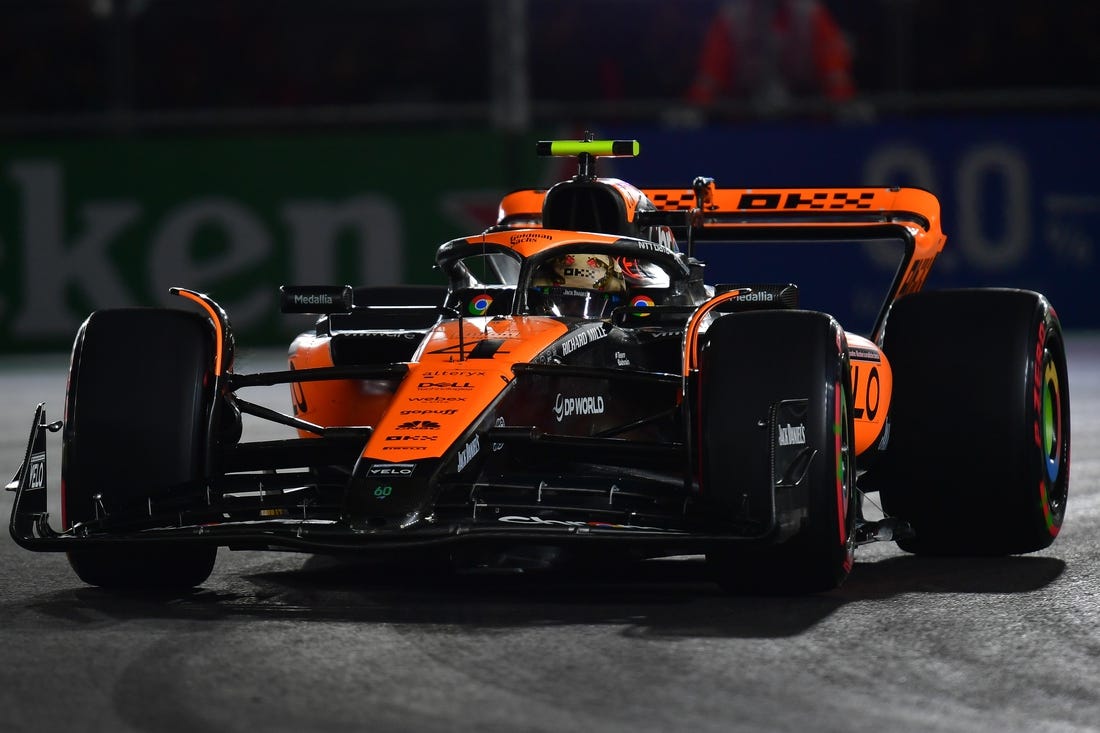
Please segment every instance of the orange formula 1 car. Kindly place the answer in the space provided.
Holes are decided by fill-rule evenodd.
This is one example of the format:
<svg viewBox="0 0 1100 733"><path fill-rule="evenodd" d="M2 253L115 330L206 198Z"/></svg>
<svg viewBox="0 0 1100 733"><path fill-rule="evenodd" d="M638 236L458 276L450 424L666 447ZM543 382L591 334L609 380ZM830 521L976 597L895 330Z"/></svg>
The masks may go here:
<svg viewBox="0 0 1100 733"><path fill-rule="evenodd" d="M436 256L448 287L283 287L283 311L317 314L316 325L290 345L288 369L271 373L237 373L230 320L209 296L179 288L181 308L94 311L75 338L63 421L48 423L42 405L34 416L25 461L8 488L16 492L10 533L27 550L64 551L81 580L106 587L192 586L208 578L218 547L315 552L436 552L457 564L477 568L536 568L578 558L635 558L705 553L717 581L728 589L791 593L831 590L850 573L857 544L890 539L912 553L1001 555L1039 550L1054 541L1063 519L1069 487L1069 397L1063 339L1054 309L1042 295L1020 289L921 291L931 264L944 245L937 200L928 192L905 188L725 189L702 177L687 188L641 188L595 173L598 157L637 155L636 141L539 142L540 154L576 156L579 173L547 190L521 190L503 198L498 223L483 233L444 243ZM806 303L811 288L779 278L707 284L699 251L716 247L736 260L741 252L893 250L899 260L874 323L861 335L844 330L826 303ZM61 431L61 533L47 521L46 436ZM242 439L242 412L291 427L298 437L261 441ZM247 401L249 386L288 384L286 413ZM836 298L842 293L829 259L817 273ZM882 511L862 513L865 493L878 492Z"/></svg>

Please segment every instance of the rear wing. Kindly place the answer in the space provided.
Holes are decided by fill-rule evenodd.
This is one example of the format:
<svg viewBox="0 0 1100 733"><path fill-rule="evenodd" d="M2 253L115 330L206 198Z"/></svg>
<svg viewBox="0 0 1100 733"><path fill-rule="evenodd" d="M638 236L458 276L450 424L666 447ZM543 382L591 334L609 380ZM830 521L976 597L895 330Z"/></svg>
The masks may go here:
<svg viewBox="0 0 1100 733"><path fill-rule="evenodd" d="M640 191L653 204L655 211L637 207L634 215L636 224L666 224L674 228L725 229L755 224L774 224L787 226L803 224L819 225L897 223L918 228L942 247L943 235L940 226L940 205L934 195L924 189L892 187L859 187L812 189L718 189L712 179L697 179L694 188L645 188ZM497 226L503 228L540 226L547 189L524 189L509 193L501 200Z"/></svg>

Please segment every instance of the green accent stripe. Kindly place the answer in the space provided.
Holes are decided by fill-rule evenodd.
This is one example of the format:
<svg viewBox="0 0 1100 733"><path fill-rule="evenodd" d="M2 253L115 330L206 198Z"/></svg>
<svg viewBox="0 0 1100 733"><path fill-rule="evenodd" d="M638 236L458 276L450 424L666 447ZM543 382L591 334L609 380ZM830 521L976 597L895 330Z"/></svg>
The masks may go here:
<svg viewBox="0 0 1100 733"><path fill-rule="evenodd" d="M599 156L632 157L639 155L640 151L640 143L635 140L594 140L592 141L537 141L536 146L536 151L539 156L574 156L586 153Z"/></svg>

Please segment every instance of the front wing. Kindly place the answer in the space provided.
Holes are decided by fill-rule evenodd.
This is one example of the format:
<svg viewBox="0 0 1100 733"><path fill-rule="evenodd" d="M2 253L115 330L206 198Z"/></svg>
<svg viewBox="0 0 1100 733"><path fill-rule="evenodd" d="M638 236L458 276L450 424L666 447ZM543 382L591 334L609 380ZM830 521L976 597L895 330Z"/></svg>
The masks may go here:
<svg viewBox="0 0 1100 733"><path fill-rule="evenodd" d="M15 494L9 529L16 544L33 551L63 552L86 547L179 543L215 544L233 549L284 550L324 553L355 552L421 548L465 543L558 545L567 543L637 545L654 554L691 554L721 543L772 543L781 541L796 521L801 509L771 498L771 514L757 521L716 527L684 520L685 512L670 511L663 521L652 522L653 516L633 517L623 502L630 500L614 485L603 491L538 485L522 503L506 504L477 498L511 490L508 485L469 486L465 513L441 512L442 519L420 521L406 527L363 528L335 516L310 516L299 502L299 516L290 516L278 506L294 506L296 491L307 491L305 486L295 487L292 474L282 489L271 483L269 495L240 500L253 505L251 511L227 513L226 496L215 496L208 487L191 487L174 502L151 503L143 522L89 522L58 532L50 526L47 502L47 434L61 429L61 422L47 423L44 403L36 409L22 466L7 488ZM555 511L551 495L586 490L589 509L570 508L567 513ZM772 486L782 485L784 470L779 466Z"/></svg>

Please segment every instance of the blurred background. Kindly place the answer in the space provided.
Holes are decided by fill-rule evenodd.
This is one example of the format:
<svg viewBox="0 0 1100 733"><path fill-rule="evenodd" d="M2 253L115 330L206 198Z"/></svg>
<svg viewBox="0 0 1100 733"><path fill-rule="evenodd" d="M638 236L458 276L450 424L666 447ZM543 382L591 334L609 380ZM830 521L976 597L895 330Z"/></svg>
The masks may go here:
<svg viewBox="0 0 1100 733"><path fill-rule="evenodd" d="M1100 3L1090 0L1023 1L939 0L553 0L371 0L0 0L0 352L65 349L88 310L121 305L167 303L171 284L205 290L225 305L243 343L281 343L288 328L276 311L279 284L435 282L431 265L437 244L491 224L500 195L513 188L546 185L573 171L533 156L534 140L595 134L642 140L641 157L600 168L641 185L687 186L696 175L711 175L723 186L916 185L939 195L949 244L929 279L929 286L1001 285L1039 289L1052 298L1066 328L1100 328L1091 292L1100 274L1100 182ZM845 279L887 284L893 269L869 254L842 267ZM878 302L849 290L835 315L862 319Z"/></svg>

